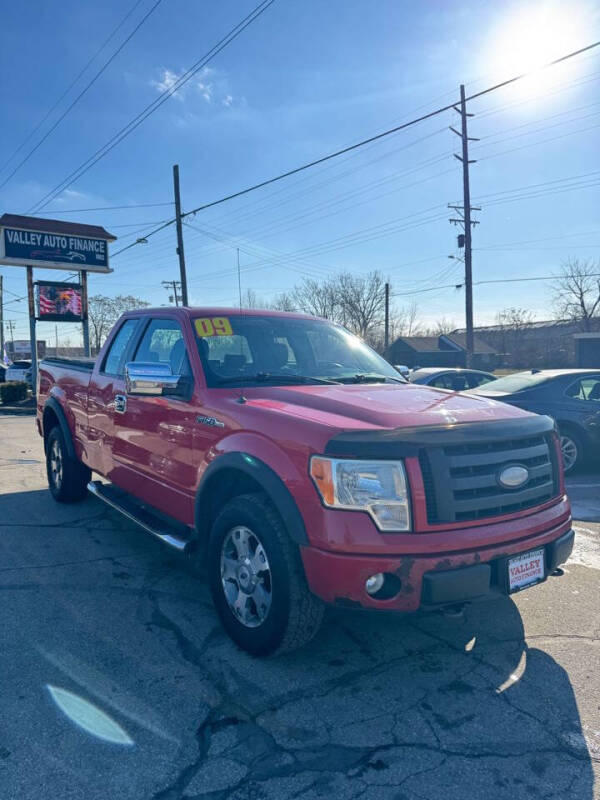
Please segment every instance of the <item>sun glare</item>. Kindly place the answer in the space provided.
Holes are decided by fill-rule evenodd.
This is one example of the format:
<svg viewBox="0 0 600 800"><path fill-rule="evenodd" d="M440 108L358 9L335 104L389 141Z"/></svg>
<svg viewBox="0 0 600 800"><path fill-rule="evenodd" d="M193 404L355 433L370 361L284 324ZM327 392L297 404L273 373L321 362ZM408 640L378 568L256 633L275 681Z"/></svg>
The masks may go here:
<svg viewBox="0 0 600 800"><path fill-rule="evenodd" d="M519 93L542 93L557 80L557 71L562 69L573 70L573 65L567 62L564 68L558 67L542 69L548 63L589 43L586 23L587 7L577 2L531 4L513 13L509 13L491 33L491 40L484 52L485 71L495 80L501 81L524 73L532 73L519 83Z"/></svg>

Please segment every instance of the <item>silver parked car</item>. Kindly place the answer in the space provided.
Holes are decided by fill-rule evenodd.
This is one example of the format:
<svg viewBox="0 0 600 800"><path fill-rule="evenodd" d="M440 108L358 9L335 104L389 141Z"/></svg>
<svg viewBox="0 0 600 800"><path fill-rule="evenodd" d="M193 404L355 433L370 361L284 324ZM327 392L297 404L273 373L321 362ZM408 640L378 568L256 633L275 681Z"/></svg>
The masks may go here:
<svg viewBox="0 0 600 800"><path fill-rule="evenodd" d="M492 373L477 370L458 368L439 368L431 367L417 369L411 372L408 377L411 383L423 384L453 391L463 391L476 388L497 379Z"/></svg>
<svg viewBox="0 0 600 800"><path fill-rule="evenodd" d="M31 384L32 380L32 366L31 361L25 360L19 360L13 362L7 369L5 375L5 381L7 382L24 381Z"/></svg>

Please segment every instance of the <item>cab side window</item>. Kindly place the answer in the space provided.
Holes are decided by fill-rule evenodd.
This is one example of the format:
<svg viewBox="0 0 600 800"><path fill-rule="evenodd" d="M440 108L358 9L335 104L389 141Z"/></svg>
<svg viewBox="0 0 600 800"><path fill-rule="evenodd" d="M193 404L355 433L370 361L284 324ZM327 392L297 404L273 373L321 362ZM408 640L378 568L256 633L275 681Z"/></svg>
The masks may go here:
<svg viewBox="0 0 600 800"><path fill-rule="evenodd" d="M169 319L152 319L145 330L133 359L134 362L144 362L168 364L173 375L178 375L191 378L191 368L181 327L177 321Z"/></svg>
<svg viewBox="0 0 600 800"><path fill-rule="evenodd" d="M138 319L129 319L124 321L113 340L104 361L102 372L111 375L123 377L124 373L124 365L126 353L135 331L138 325Z"/></svg>

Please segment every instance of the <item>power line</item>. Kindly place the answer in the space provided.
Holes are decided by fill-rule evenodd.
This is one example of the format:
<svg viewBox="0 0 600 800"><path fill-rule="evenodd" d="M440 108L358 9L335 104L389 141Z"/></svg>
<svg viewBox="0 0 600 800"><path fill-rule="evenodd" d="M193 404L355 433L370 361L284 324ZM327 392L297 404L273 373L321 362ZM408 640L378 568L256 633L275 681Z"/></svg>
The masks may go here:
<svg viewBox="0 0 600 800"><path fill-rule="evenodd" d="M76 209L54 209L46 211L42 211L38 212L38 215L46 215L56 213L64 214L71 213L78 213L117 210L161 207L174 205L173 201L169 201L170 202L145 204L115 205L111 206Z"/></svg>
<svg viewBox="0 0 600 800"><path fill-rule="evenodd" d="M59 105L102 51L143 0L137 0L132 7L113 30L98 49L81 70L39 122L7 160L0 167L0 174L37 132L43 124Z"/></svg>
<svg viewBox="0 0 600 800"><path fill-rule="evenodd" d="M201 205L183 214L182 218L197 214L200 211L216 206L264 187L321 164L374 142L438 115L455 107L455 103L451 103L387 130L292 169L271 178L264 180L242 190L235 192L213 201ZM526 72L475 93L465 98L465 102L481 97L524 78L531 73ZM550 62L542 68L548 68L600 46L600 40L585 47L572 52ZM115 256L136 245L136 241L114 254ZM144 238L148 238L166 226L161 227L147 234Z"/></svg>
<svg viewBox="0 0 600 800"><path fill-rule="evenodd" d="M550 67L555 66L581 54L592 50L600 45L600 40L596 42L553 60L544 65L540 66L539 68L527 71L504 81L498 83L479 92L473 94L466 98L467 102L512 84L534 73Z"/></svg>
<svg viewBox="0 0 600 800"><path fill-rule="evenodd" d="M105 156L192 78L199 71L229 44L234 40L276 0L263 0L242 21L238 23L215 45L171 86L163 92L89 158L32 207L31 212L42 208L84 174L96 163Z"/></svg>
<svg viewBox="0 0 600 800"><path fill-rule="evenodd" d="M47 139L104 72L133 37L155 10L163 0L155 0L154 4L116 50L112 54L66 109L58 118L50 128L38 142L19 163L0 185L0 189L4 187L11 179L39 148Z"/></svg>
<svg viewBox="0 0 600 800"><path fill-rule="evenodd" d="M473 281L473 285L498 284L537 281L556 280L561 277L558 275L552 275L548 276L538 276L522 278L490 279L492 280ZM434 291L437 289L444 289L448 288L461 289L464 287L464 282L451 284L434 287L427 289L419 289L407 292L394 293L393 296L406 296ZM588 277L600 277L600 273L591 273Z"/></svg>

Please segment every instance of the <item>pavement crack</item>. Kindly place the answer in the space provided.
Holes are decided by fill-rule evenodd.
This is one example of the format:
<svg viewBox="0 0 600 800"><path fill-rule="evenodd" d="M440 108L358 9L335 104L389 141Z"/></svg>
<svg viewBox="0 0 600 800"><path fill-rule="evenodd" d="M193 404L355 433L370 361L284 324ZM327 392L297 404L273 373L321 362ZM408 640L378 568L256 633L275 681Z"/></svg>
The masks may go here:
<svg viewBox="0 0 600 800"><path fill-rule="evenodd" d="M24 571L50 569L60 568L70 566L78 566L105 561L114 561L115 559L135 557L138 555L134 553L126 553L113 556L105 556L92 559L78 560L36 565L26 565L1 568L0 573L4 573L18 571Z"/></svg>

